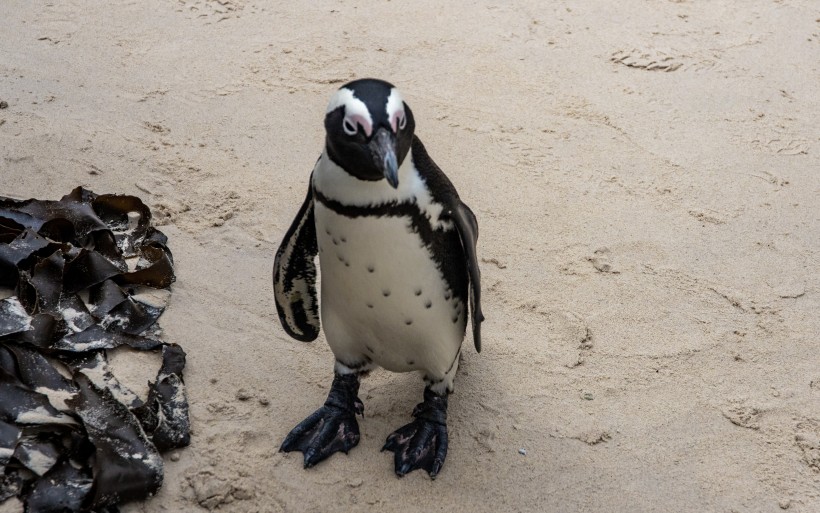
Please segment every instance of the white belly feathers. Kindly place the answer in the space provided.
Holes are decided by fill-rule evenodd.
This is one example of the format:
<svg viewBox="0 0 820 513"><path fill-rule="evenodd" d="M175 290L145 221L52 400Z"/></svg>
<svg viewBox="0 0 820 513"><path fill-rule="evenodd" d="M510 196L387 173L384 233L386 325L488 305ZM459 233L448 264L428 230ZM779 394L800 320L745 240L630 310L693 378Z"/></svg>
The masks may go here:
<svg viewBox="0 0 820 513"><path fill-rule="evenodd" d="M321 314L328 342L335 354L345 363L356 363L366 356L382 367L392 371L427 370L436 375L443 375L454 359L463 338L465 317L464 306L448 291L438 268L416 234L408 233L409 219L400 217L343 217L317 202L315 212L320 252L321 294Z"/></svg>
<svg viewBox="0 0 820 513"><path fill-rule="evenodd" d="M320 311L327 340L337 359L349 366L369 359L378 365L395 372L423 370L433 377L443 377L453 363L463 339L466 322L466 309L461 300L454 298L429 250L410 226L411 218L403 216L371 216L345 217L316 200L315 219L320 261L321 301ZM322 193L343 204L356 203L355 199L348 203L344 197L333 197L319 187L329 171L320 161L315 169L314 183ZM416 187L424 185L411 165L403 166L399 178L407 184L416 179ZM384 195L397 194L405 197L389 199L406 200L408 195L419 191L393 190L384 181Z"/></svg>

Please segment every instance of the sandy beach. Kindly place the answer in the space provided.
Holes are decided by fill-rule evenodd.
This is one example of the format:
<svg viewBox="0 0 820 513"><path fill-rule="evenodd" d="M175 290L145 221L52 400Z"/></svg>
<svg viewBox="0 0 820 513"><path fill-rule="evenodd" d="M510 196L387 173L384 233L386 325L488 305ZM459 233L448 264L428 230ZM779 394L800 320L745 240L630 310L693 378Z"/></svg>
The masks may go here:
<svg viewBox="0 0 820 513"><path fill-rule="evenodd" d="M177 275L170 306L160 320L167 341L180 344L189 355L185 374L193 434L190 447L165 455L165 483L156 498L123 507L124 512L199 511L250 512L433 511L810 513L820 511L820 39L820 5L813 0L432 2L174 0L37 2L5 0L0 22L0 116L0 196L58 199L80 185L97 193L135 194L148 204L174 255ZM345 81L374 76L398 85L416 117L416 133L479 218L483 289L483 351L477 355L468 336L449 412L450 448L444 469L434 482L422 471L397 479L390 453L379 453L386 436L406 422L424 387L418 376L377 371L363 381L360 394L366 406L358 448L303 471L300 453L280 454L277 447L291 428L325 401L334 361L323 335L310 345L288 338L277 319L271 282L273 255L304 197L309 175L324 142L323 116L329 96ZM123 352L114 356L114 366L137 385L153 378L159 362ZM0 506L2 513L23 511L12 499Z"/></svg>

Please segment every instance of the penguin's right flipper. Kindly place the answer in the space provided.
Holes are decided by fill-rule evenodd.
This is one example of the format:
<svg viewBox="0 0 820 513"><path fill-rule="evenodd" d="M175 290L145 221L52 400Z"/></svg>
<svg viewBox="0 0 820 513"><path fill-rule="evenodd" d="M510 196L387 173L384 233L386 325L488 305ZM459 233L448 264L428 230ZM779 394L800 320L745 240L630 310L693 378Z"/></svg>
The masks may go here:
<svg viewBox="0 0 820 513"><path fill-rule="evenodd" d="M281 323L288 334L298 340L308 342L315 340L320 332L320 322L316 286L316 269L315 258L318 253L318 246L315 228L313 191L310 185L305 200L283 240L276 254L273 271L273 283L277 310Z"/></svg>

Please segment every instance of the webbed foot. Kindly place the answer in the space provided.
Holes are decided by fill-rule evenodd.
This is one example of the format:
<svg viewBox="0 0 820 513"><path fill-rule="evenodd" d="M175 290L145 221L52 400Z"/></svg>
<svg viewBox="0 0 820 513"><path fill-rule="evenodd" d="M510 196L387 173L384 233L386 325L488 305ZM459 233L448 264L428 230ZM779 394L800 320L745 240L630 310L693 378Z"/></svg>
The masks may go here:
<svg viewBox="0 0 820 513"><path fill-rule="evenodd" d="M416 469L425 469L434 480L443 465L446 456L448 444L448 437L446 424L447 396L436 395L427 387L424 392L424 401L416 406L413 413L414 421L398 429L388 437L382 451L387 450L394 452L395 472L400 477Z"/></svg>
<svg viewBox="0 0 820 513"><path fill-rule="evenodd" d="M360 439L360 431L355 415L363 415L364 407L357 395L359 387L359 378L357 374L342 375L336 374L327 399L324 405L300 423L287 435L280 448L281 452L301 451L304 456L304 467L309 468L322 461L334 453L340 451L346 453L357 445Z"/></svg>

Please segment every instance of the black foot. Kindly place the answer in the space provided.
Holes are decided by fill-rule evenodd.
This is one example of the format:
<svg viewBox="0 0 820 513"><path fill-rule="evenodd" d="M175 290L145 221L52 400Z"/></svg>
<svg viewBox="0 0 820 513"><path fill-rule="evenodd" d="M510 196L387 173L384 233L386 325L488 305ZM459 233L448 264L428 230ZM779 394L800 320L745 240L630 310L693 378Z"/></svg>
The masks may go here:
<svg viewBox="0 0 820 513"><path fill-rule="evenodd" d="M427 388L424 392L424 401L416 406L413 413L416 420L400 428L388 437L382 451L387 450L394 452L395 458L395 472L400 477L416 469L425 469L434 480L442 467L447 453L448 441L446 422L447 396L439 396Z"/></svg>
<svg viewBox="0 0 820 513"><path fill-rule="evenodd" d="M309 468L322 461L339 450L345 453L357 445L360 439L359 427L354 414L363 415L364 407L357 395L359 387L359 379L357 375L340 375L336 374L332 386L325 404L299 424L287 435L280 448L281 452L301 451L304 456L304 467Z"/></svg>

